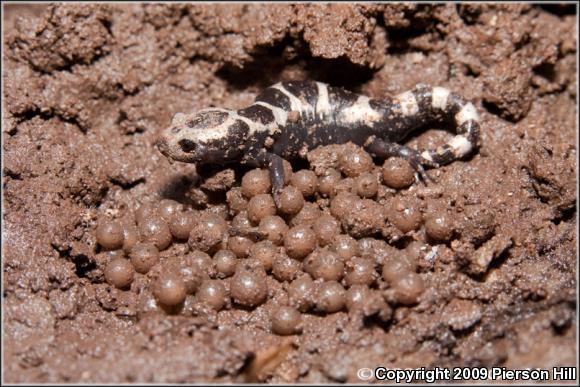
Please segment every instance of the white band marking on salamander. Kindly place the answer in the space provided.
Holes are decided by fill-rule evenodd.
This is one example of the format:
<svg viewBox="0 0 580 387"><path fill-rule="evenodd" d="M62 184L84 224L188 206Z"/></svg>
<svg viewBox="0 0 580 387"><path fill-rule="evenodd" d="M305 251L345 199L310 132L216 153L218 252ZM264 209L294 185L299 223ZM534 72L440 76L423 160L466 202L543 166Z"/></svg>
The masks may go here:
<svg viewBox="0 0 580 387"><path fill-rule="evenodd" d="M396 96L395 98L399 101L402 111L403 115L407 116L414 115L419 112L419 107L417 101L413 92L411 91L407 91Z"/></svg>
<svg viewBox="0 0 580 387"><path fill-rule="evenodd" d="M463 106L463 107L456 115L455 119L458 126L470 120L478 121L479 117L475 107L472 103L468 103Z"/></svg>
<svg viewBox="0 0 580 387"><path fill-rule="evenodd" d="M432 91L432 106L434 109L438 109L444 111L446 107L447 103L448 95L449 97L450 92L448 89L440 87L434 87Z"/></svg>
<svg viewBox="0 0 580 387"><path fill-rule="evenodd" d="M453 149L456 156L458 157L462 157L466 155L470 152L472 148L472 144L465 136L461 135L457 135L451 139L448 143Z"/></svg>
<svg viewBox="0 0 580 387"><path fill-rule="evenodd" d="M241 116L235 111L219 108L206 108L208 109L203 109L197 112L196 114L208 112L220 112L228 114L227 119L222 124L210 128L198 129L190 129L183 133L184 138L194 138L198 141L204 143L211 141L223 139L227 137L230 126L234 124L238 120L245 122L248 126L249 131L248 135L251 135L257 132L270 129L261 124L253 121L245 117Z"/></svg>
<svg viewBox="0 0 580 387"><path fill-rule="evenodd" d="M421 154L421 156L425 159L430 160L428 161L433 161L433 160L429 151L423 151Z"/></svg>
<svg viewBox="0 0 580 387"><path fill-rule="evenodd" d="M284 126L286 125L288 114L284 109L277 107L274 106L268 103L260 101L256 102L254 102L254 105L260 105L265 107L271 110L274 115L276 123L279 125Z"/></svg>
<svg viewBox="0 0 580 387"><path fill-rule="evenodd" d="M210 141L223 139L227 137L229 127L235 122L232 116L232 111L230 110L219 108L207 108L199 111L195 114L210 112L218 112L227 113L228 115L227 119L222 123L220 125L209 128L202 129L196 128L188 128L184 131L182 131L180 137L185 138L194 138L196 142L201 142L205 143Z"/></svg>
<svg viewBox="0 0 580 387"><path fill-rule="evenodd" d="M291 111L296 111L302 113L311 114L313 110L314 110L310 104L303 102L298 98L283 87L281 83L278 83L270 87L277 89L289 98L291 107Z"/></svg>
<svg viewBox="0 0 580 387"><path fill-rule="evenodd" d="M320 82L316 82L318 91L318 99L316 105L316 114L321 118L325 116L330 114L331 109L328 92L328 88L326 84Z"/></svg>
<svg viewBox="0 0 580 387"><path fill-rule="evenodd" d="M341 121L348 124L358 122L365 122L369 123L374 122L381 119L381 114L374 110L369 104L370 98L365 96L359 96L356 102L352 105L344 109L340 112L339 119Z"/></svg>

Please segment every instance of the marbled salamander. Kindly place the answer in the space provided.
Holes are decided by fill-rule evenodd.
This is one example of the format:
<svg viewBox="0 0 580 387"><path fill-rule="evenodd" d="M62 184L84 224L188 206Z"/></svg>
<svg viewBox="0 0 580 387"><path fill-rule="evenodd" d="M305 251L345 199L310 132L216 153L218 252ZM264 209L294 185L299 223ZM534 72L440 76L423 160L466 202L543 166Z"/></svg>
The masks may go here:
<svg viewBox="0 0 580 387"><path fill-rule="evenodd" d="M423 166L436 167L453 161L467 155L476 147L479 133L479 118L474 105L445 88L422 85L393 97L374 99L314 81L280 82L265 89L249 107L236 111L217 108L209 108L190 114L179 113L174 116L171 126L164 131L157 144L160 151L168 158L182 162L223 164L234 162L269 168L275 195L284 185L283 158L305 157L309 150L317 146L350 142L363 146L372 155L384 158L398 156L406 159L425 178ZM433 150L419 151L397 144L412 131L434 120L450 121L455 125L457 134L448 143Z"/></svg>

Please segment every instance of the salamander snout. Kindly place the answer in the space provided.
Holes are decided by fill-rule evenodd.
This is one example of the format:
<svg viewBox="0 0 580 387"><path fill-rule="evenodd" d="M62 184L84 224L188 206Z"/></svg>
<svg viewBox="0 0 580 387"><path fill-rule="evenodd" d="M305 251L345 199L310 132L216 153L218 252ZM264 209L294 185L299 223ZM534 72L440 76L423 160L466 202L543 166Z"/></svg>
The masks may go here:
<svg viewBox="0 0 580 387"><path fill-rule="evenodd" d="M174 127L172 127L165 130L158 140L156 141L155 145L162 154L171 160L193 163L201 161L204 153L203 146L190 139L179 136Z"/></svg>
<svg viewBox="0 0 580 387"><path fill-rule="evenodd" d="M154 145L154 146L158 148L158 149L163 155L167 157L169 152L168 151L168 145L166 140L162 137L161 137L157 139Z"/></svg>

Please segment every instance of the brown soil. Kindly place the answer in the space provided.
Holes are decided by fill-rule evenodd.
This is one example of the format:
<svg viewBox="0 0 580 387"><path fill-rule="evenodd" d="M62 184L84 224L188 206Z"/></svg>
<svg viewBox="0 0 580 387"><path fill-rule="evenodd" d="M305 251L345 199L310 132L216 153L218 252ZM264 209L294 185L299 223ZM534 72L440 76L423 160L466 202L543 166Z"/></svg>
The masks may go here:
<svg viewBox="0 0 580 387"><path fill-rule="evenodd" d="M240 5L66 5L52 6L4 6L3 98L3 298L4 382L20 382L358 382L357 370L362 367L504 366L512 369L576 365L577 358L576 143L576 10L575 6L492 5ZM190 314L138 313L137 293L113 289L105 281L94 234L99 217L118 218L148 201L172 198L188 206L224 208L225 199L212 193L238 184L243 169L204 181L192 165L168 162L152 144L176 112L187 112L212 105L238 109L249 104L260 89L279 80L316 79L376 97L400 92L422 83L445 86L474 101L482 116L481 150L471 158L430 172L437 182L426 186L417 184L391 195L393 200L419 199L422 213L455 213L459 225L450 241L437 243L426 240L424 227L403 237L429 242L427 258L421 259L418 270L426 288L417 305L392 305L394 311L363 320L348 312L302 314L301 332L288 338L271 333L267 314L277 297L254 309L231 306L217 313L202 309ZM431 129L414 136L409 143L425 149L445 138L445 131ZM328 168L330 148L311 157L311 169ZM183 253L184 244L174 244L162 258ZM342 225L359 229L356 219ZM368 212L378 203L368 199Z"/></svg>

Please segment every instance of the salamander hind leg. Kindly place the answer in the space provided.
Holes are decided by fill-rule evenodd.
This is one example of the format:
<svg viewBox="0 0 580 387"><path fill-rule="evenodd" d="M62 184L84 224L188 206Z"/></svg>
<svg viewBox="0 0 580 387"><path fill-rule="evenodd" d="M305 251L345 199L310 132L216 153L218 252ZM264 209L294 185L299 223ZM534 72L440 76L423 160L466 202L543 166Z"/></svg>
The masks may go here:
<svg viewBox="0 0 580 387"><path fill-rule="evenodd" d="M427 175L424 166L434 168L439 166L437 163L422 156L420 152L414 149L395 143L385 141L379 138L371 138L365 145L365 149L374 156L382 158L395 157L400 157L408 161L409 163L418 174L423 181L434 181L431 177Z"/></svg>

